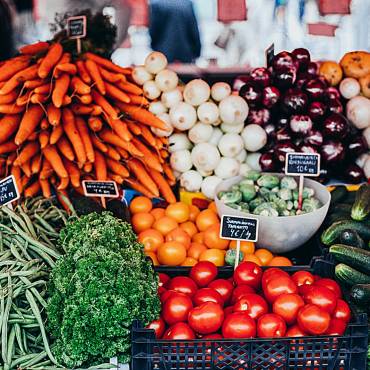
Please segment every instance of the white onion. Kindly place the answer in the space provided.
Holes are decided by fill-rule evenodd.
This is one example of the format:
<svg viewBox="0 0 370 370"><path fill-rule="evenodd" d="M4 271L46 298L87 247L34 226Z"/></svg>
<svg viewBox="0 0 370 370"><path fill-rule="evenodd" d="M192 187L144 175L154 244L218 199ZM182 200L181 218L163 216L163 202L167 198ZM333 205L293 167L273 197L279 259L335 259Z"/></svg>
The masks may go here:
<svg viewBox="0 0 370 370"><path fill-rule="evenodd" d="M206 171L211 171L215 169L219 163L220 159L220 154L218 150L214 145L207 143L201 143L196 145L193 149L191 153L191 158L194 165L199 169Z"/></svg>
<svg viewBox="0 0 370 370"><path fill-rule="evenodd" d="M200 168L196 168L197 172L199 172L199 174L203 177L207 177L212 175L213 173L213 171L207 171Z"/></svg>
<svg viewBox="0 0 370 370"><path fill-rule="evenodd" d="M222 131L218 128L214 128L213 131L211 138L209 139L209 143L214 145L217 146L220 140L223 135Z"/></svg>
<svg viewBox="0 0 370 370"><path fill-rule="evenodd" d="M219 117L219 111L218 107L215 103L211 102L205 102L200 105L197 110L197 114L200 121L205 123L207 124L211 124L216 123Z"/></svg>
<svg viewBox="0 0 370 370"><path fill-rule="evenodd" d="M167 109L162 102L158 101L154 101L150 103L149 107L149 111L154 114L158 116L159 115L167 112Z"/></svg>
<svg viewBox="0 0 370 370"><path fill-rule="evenodd" d="M214 84L213 84L211 89L211 93L212 99L219 102L231 94L231 89L230 85L224 82L218 82Z"/></svg>
<svg viewBox="0 0 370 370"><path fill-rule="evenodd" d="M166 127L166 130L162 130L157 128L153 128L153 126L151 129L154 134L159 137L166 137L170 136L173 132L174 129L171 123L171 121L169 116L167 113L163 113L159 115L158 114L158 118L162 120L164 123Z"/></svg>
<svg viewBox="0 0 370 370"><path fill-rule="evenodd" d="M227 124L234 125L240 124L244 122L248 115L249 109L248 105L242 97L234 95L232 95L225 98L220 102L219 106L220 116L223 122Z"/></svg>
<svg viewBox="0 0 370 370"><path fill-rule="evenodd" d="M191 141L196 144L204 142L208 142L212 136L213 131L213 127L209 125L202 123L197 123L188 131L188 136Z"/></svg>
<svg viewBox="0 0 370 370"><path fill-rule="evenodd" d="M196 192L200 190L203 181L203 177L197 171L193 170L189 170L189 171L183 173L180 177L180 185L187 191L192 192Z"/></svg>
<svg viewBox="0 0 370 370"><path fill-rule="evenodd" d="M163 53L154 51L147 56L144 63L146 69L149 73L156 74L166 68L167 64L168 64L167 59Z"/></svg>
<svg viewBox="0 0 370 370"><path fill-rule="evenodd" d="M214 122L211 124L214 126L219 126L222 122L220 118L219 118Z"/></svg>
<svg viewBox="0 0 370 370"><path fill-rule="evenodd" d="M367 179L369 179L370 177L370 156L366 161L364 165L364 169L363 167L364 173Z"/></svg>
<svg viewBox="0 0 370 370"><path fill-rule="evenodd" d="M175 106L184 99L183 98L181 91L177 88L176 88L170 91L163 92L161 96L161 101L165 107L170 108L174 107Z"/></svg>
<svg viewBox="0 0 370 370"><path fill-rule="evenodd" d="M253 124L246 126L242 132L241 135L244 141L245 148L246 150L251 152L255 152L259 150L264 147L267 142L267 135L264 129L260 126L256 124Z"/></svg>
<svg viewBox="0 0 370 370"><path fill-rule="evenodd" d="M245 176L251 169L251 167L246 163L241 163L239 171L239 175L241 176Z"/></svg>
<svg viewBox="0 0 370 370"><path fill-rule="evenodd" d="M176 73L170 70L166 69L158 73L155 78L155 82L157 86L161 91L166 92L175 89L178 83L178 77Z"/></svg>
<svg viewBox="0 0 370 370"><path fill-rule="evenodd" d="M359 83L356 79L347 77L349 78L344 78L341 82L339 86L339 90L342 96L346 99L350 99L360 94L361 88L360 84Z"/></svg>
<svg viewBox="0 0 370 370"><path fill-rule="evenodd" d="M230 178L238 175L239 173L240 166L239 162L235 159L234 158L222 157L219 162L218 166L216 167L214 172L216 176L221 178L224 179Z"/></svg>
<svg viewBox="0 0 370 370"><path fill-rule="evenodd" d="M235 160L236 159L241 163L245 162L247 155L247 151L244 149L242 149L239 154L235 156Z"/></svg>
<svg viewBox="0 0 370 370"><path fill-rule="evenodd" d="M186 134L182 133L175 133L169 137L169 152L173 153L174 152L181 150L188 150L192 148L192 145L188 138Z"/></svg>
<svg viewBox="0 0 370 370"><path fill-rule="evenodd" d="M170 161L171 167L175 170L182 173L187 171L191 169L192 168L192 164L191 155L189 150L181 150L175 152L171 154Z"/></svg>
<svg viewBox="0 0 370 370"><path fill-rule="evenodd" d="M355 127L359 129L363 129L370 126L370 100L363 96L356 96L348 101L346 109L347 117L352 123Z"/></svg>
<svg viewBox="0 0 370 370"><path fill-rule="evenodd" d="M218 144L218 148L221 154L226 157L234 157L240 153L243 149L244 145L243 139L237 134L232 133L228 133L228 134L223 135Z"/></svg>
<svg viewBox="0 0 370 370"><path fill-rule="evenodd" d="M185 102L180 102L175 106L171 108L169 113L171 120L173 126L178 129L182 131L188 130L193 127L197 120L197 116L195 108L191 105Z"/></svg>
<svg viewBox="0 0 370 370"><path fill-rule="evenodd" d="M143 88L144 96L151 100L153 100L159 97L161 93L161 92L154 81L150 80L151 81L146 81L143 86Z"/></svg>
<svg viewBox="0 0 370 370"><path fill-rule="evenodd" d="M246 163L252 170L261 171L261 168L259 162L261 155L261 153L248 153L246 160Z"/></svg>
<svg viewBox="0 0 370 370"><path fill-rule="evenodd" d="M364 153L358 157L355 162L356 162L357 165L361 168L363 168L367 159L370 158L370 154L366 153Z"/></svg>
<svg viewBox="0 0 370 370"><path fill-rule="evenodd" d="M369 149L370 149L370 126L368 126L363 132L363 136L366 142Z"/></svg>
<svg viewBox="0 0 370 370"><path fill-rule="evenodd" d="M238 125L233 125L222 123L220 127L221 127L221 130L225 133L234 133L238 134L242 132L245 125L243 124L245 123L236 124Z"/></svg>
<svg viewBox="0 0 370 370"><path fill-rule="evenodd" d="M216 176L210 176L208 177L207 177L203 180L201 188L202 192L206 197L210 199L214 199L215 197L216 188L222 181L222 179Z"/></svg>
<svg viewBox="0 0 370 370"><path fill-rule="evenodd" d="M132 72L132 77L135 82L139 85L143 85L146 82L153 79L153 76L146 70L144 66L138 66L134 68Z"/></svg>
<svg viewBox="0 0 370 370"><path fill-rule="evenodd" d="M200 79L195 79L191 81L185 86L185 88L183 94L185 102L186 102L194 106L198 106L205 102L209 99L210 95L210 88L208 84L204 81Z"/></svg>

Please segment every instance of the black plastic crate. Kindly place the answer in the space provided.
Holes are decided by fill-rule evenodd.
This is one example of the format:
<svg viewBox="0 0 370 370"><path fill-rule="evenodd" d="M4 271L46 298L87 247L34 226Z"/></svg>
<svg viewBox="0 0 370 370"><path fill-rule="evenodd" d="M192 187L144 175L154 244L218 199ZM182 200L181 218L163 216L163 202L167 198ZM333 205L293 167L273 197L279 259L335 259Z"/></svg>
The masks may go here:
<svg viewBox="0 0 370 370"><path fill-rule="evenodd" d="M344 336L327 336L292 338L282 338L266 339L258 338L242 340L238 339L206 340L176 341L156 340L153 330L142 328L138 322L134 323L132 330L132 353L131 370L242 370L335 370L366 370L368 338L367 314L354 314ZM314 259L311 267L305 269L323 277L333 277L335 267L332 263L319 259ZM166 268L165 272L172 276L189 274L190 267L168 269ZM233 269L225 268L219 268L219 277L230 277ZM290 273L302 268L294 267L282 268ZM156 271L164 271L164 267L157 267Z"/></svg>

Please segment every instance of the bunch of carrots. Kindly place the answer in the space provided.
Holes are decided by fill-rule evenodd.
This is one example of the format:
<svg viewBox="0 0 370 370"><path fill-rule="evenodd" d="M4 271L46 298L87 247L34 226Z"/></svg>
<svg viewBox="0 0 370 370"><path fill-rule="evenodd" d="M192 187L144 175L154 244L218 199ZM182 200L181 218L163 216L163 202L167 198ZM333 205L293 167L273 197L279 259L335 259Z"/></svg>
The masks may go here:
<svg viewBox="0 0 370 370"><path fill-rule="evenodd" d="M119 67L108 60L92 53L85 53L76 60L72 60L71 54L64 51L60 43L40 42L20 48L20 55L0 65L0 161L0 173L3 177L13 173L20 193L29 198L41 192L46 197L50 197L52 187L63 194L70 186L82 194L82 180L112 180L130 187L149 197L163 196L170 204L176 201L171 187L176 181L168 163L167 138L159 138L154 135L150 128L166 129L165 124L147 109L148 102L144 96L142 88L135 84L131 77L131 69Z"/></svg>

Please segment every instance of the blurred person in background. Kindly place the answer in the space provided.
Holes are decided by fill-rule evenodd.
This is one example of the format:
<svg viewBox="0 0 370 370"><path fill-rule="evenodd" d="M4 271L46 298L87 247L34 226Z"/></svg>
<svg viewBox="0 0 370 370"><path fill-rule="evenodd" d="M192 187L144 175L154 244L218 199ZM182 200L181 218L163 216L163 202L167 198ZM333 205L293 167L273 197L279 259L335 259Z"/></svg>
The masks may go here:
<svg viewBox="0 0 370 370"><path fill-rule="evenodd" d="M151 38L151 46L153 50L161 52L165 54L169 62L193 63L200 55L201 51L201 45L199 31L196 17L194 11L192 2L189 0L150 0L150 20L149 31Z"/></svg>
<svg viewBox="0 0 370 370"><path fill-rule="evenodd" d="M4 60L10 58L14 53L15 48L14 43L14 33L13 26L14 10L11 3L5 0L0 0L0 60Z"/></svg>

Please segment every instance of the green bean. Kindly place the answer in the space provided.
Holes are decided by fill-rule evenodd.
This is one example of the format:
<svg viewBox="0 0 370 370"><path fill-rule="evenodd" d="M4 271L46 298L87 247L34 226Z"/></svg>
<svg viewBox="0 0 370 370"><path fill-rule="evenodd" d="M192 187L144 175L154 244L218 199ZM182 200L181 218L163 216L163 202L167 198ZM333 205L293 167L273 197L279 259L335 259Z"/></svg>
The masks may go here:
<svg viewBox="0 0 370 370"><path fill-rule="evenodd" d="M23 347L26 353L28 352L28 345L26 335L26 330L23 328L21 328L22 338Z"/></svg>
<svg viewBox="0 0 370 370"><path fill-rule="evenodd" d="M7 251L1 253L0 257L0 261L2 261L6 260L11 256L11 252L7 250Z"/></svg>
<svg viewBox="0 0 370 370"><path fill-rule="evenodd" d="M4 362L5 366L7 363L7 348L8 342L7 344L8 337L7 339L8 323L8 318L10 311L12 300L12 293L13 291L11 278L9 273L8 275L8 289L9 293L8 295L4 313L2 317L2 327L1 338L2 344L1 348L2 358Z"/></svg>
<svg viewBox="0 0 370 370"><path fill-rule="evenodd" d="M24 347L23 348L22 333L21 328L19 324L15 324L14 326L15 330L16 339L20 352L22 355L26 353Z"/></svg>
<svg viewBox="0 0 370 370"><path fill-rule="evenodd" d="M25 369L30 370L45 370L47 365L52 365L52 362L49 360L45 360L47 361L44 361L34 365L34 366L28 367ZM60 370L67 370L64 368Z"/></svg>
<svg viewBox="0 0 370 370"><path fill-rule="evenodd" d="M31 235L36 238L37 238L37 235L34 227L32 222L30 218L24 211L22 207L20 207L20 211L19 212L21 216L25 222Z"/></svg>
<svg viewBox="0 0 370 370"><path fill-rule="evenodd" d="M22 257L19 253L14 245L15 244L11 244L10 246L10 250L13 255L16 259L20 261L24 261L24 257L23 259Z"/></svg>
<svg viewBox="0 0 370 370"><path fill-rule="evenodd" d="M34 295L38 300L43 307L45 308L47 307L47 303L46 302L42 297L38 291L33 287L28 287ZM27 285L32 286L32 284L27 278L23 277L19 278Z"/></svg>
<svg viewBox="0 0 370 370"><path fill-rule="evenodd" d="M39 215L35 214L34 216L37 221L46 229L51 232L55 234L58 234L54 227L52 226L41 217Z"/></svg>
<svg viewBox="0 0 370 370"><path fill-rule="evenodd" d="M31 319L13 318L14 319L9 319L8 322L10 324L19 324L23 326L28 325L30 325L37 324L37 320L35 318Z"/></svg>
<svg viewBox="0 0 370 370"><path fill-rule="evenodd" d="M26 223L22 220L22 218L17 215L14 211L7 207L2 207L2 212L3 212L9 216L11 224L14 226L16 225L15 220L23 230L27 232L28 230Z"/></svg>
<svg viewBox="0 0 370 370"><path fill-rule="evenodd" d="M9 320L14 319L28 319L35 320L35 319L34 315L18 313L10 313L9 318ZM12 307L13 309L13 304Z"/></svg>
<svg viewBox="0 0 370 370"><path fill-rule="evenodd" d="M11 275L14 276L28 276L32 275L40 270L34 269L33 270L23 271L19 271L11 272ZM9 275L9 273L0 273L0 279L4 279L8 277Z"/></svg>
<svg viewBox="0 0 370 370"><path fill-rule="evenodd" d="M11 362L11 366L12 368L16 368L16 366L20 364L28 361L34 358L40 354L34 353L30 354L28 354L20 357Z"/></svg>
<svg viewBox="0 0 370 370"><path fill-rule="evenodd" d="M26 369L31 366L38 363L40 361L47 356L47 355L46 351L43 351L40 353L32 359L24 363L22 363L20 364L22 368Z"/></svg>
<svg viewBox="0 0 370 370"><path fill-rule="evenodd" d="M1 230L0 233L0 252L3 252L4 251L3 240L3 236Z"/></svg>
<svg viewBox="0 0 370 370"><path fill-rule="evenodd" d="M15 351L14 343L15 341L15 328L13 325L9 335L8 342L7 360L6 362L9 366L11 363L11 359L12 361L13 354Z"/></svg>

